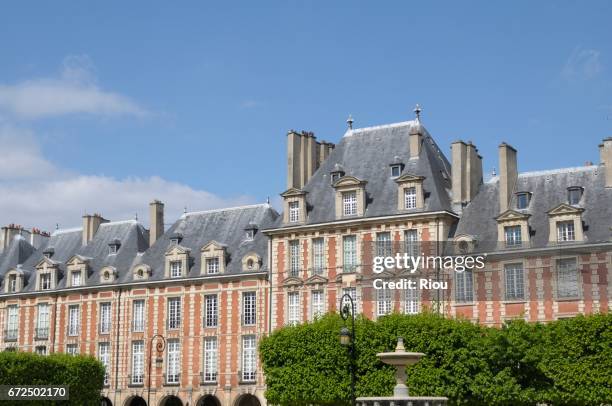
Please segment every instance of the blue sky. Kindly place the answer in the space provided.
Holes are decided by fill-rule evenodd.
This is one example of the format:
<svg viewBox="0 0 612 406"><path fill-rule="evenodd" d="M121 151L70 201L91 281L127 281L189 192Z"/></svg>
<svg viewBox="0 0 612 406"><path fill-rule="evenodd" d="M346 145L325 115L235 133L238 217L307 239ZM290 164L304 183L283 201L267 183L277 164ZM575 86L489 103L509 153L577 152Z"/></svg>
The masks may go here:
<svg viewBox="0 0 612 406"><path fill-rule="evenodd" d="M588 160L598 163L597 144L612 133L612 31L610 2L310 2L127 2L20 2L6 3L0 16L0 143L4 164L0 163L0 223L14 222L47 228L79 225L82 213L98 211L113 219L146 215L146 203L154 197L167 201L170 216L180 214L185 204L189 210L262 201L283 191L285 184L285 134L289 128L314 131L318 138L337 142L345 131L347 114L352 113L357 128L412 119L415 102L423 105L423 123L447 153L454 139L472 140L482 152L486 174L497 165L497 145L504 140L518 148L520 171L583 165Z"/></svg>

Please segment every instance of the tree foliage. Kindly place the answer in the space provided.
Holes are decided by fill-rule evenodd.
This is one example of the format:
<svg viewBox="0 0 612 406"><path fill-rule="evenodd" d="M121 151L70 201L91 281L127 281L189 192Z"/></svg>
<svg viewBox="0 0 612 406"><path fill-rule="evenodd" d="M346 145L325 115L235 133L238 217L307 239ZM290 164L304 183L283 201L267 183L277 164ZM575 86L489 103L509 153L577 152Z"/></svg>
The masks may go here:
<svg viewBox="0 0 612 406"><path fill-rule="evenodd" d="M374 321L359 317L356 322L357 370L357 396L390 396L394 385L394 368L381 364L375 353L394 350L398 336L403 337L406 349L427 354L420 362L408 369L408 384L411 395L448 396L452 405L533 405L540 403L559 405L588 405L612 402L612 315L581 316L545 324L512 321L499 328L485 327L463 320L448 319L434 314L406 315L393 314ZM348 351L339 344L339 330L344 324L338 315L330 314L314 322L280 329L261 342L260 350L267 386L266 396L270 404L285 405L324 405L349 404L350 390L349 360Z"/></svg>

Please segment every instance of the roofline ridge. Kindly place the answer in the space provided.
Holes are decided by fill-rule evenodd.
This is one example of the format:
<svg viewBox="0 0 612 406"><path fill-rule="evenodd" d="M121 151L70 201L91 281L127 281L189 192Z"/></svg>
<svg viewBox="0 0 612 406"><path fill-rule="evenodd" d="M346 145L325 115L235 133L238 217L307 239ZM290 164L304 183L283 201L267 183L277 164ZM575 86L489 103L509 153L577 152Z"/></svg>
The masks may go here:
<svg viewBox="0 0 612 406"><path fill-rule="evenodd" d="M227 211L243 210L245 209L261 207L263 208L272 207L267 203L259 203L257 204L245 205L214 209L205 210L201 211L197 211L184 213L179 217L183 219L191 215L196 215L213 213Z"/></svg>
<svg viewBox="0 0 612 406"><path fill-rule="evenodd" d="M110 221L105 223L101 223L100 226L100 227L105 226L116 225L132 223L133 224L138 224L138 221L134 219L128 219L126 220Z"/></svg>
<svg viewBox="0 0 612 406"><path fill-rule="evenodd" d="M83 228L81 227L73 227L75 228L58 229L54 231L51 235L52 236L69 233L76 232L82 232Z"/></svg>
<svg viewBox="0 0 612 406"><path fill-rule="evenodd" d="M567 173L574 171L581 171L585 172L590 171L595 171L598 169L598 165L591 165L587 166L583 166L560 168L545 170L531 171L520 173L519 172L518 177L527 177L556 174Z"/></svg>
<svg viewBox="0 0 612 406"><path fill-rule="evenodd" d="M410 120L408 121L404 121L400 122L392 123L360 128L350 129L346 131L343 137L352 136L350 135L357 134L363 132L381 129L389 128L393 128L405 126L411 126L415 124L417 120Z"/></svg>

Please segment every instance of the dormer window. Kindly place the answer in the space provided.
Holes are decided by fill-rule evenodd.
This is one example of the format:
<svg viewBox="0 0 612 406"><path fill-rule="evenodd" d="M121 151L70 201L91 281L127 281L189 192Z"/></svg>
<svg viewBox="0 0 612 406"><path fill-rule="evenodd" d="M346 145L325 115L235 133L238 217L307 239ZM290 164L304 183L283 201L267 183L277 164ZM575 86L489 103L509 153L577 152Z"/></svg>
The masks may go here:
<svg viewBox="0 0 612 406"><path fill-rule="evenodd" d="M568 221L561 221L557 222L557 238L558 242L562 242L575 241L575 235L574 220Z"/></svg>
<svg viewBox="0 0 612 406"><path fill-rule="evenodd" d="M289 222L298 222L300 217L300 211L299 202L297 201L292 201L294 202L289 202Z"/></svg>
<svg viewBox="0 0 612 406"><path fill-rule="evenodd" d="M17 292L17 276L16 274L12 274L8 276L8 283L7 288L9 293Z"/></svg>
<svg viewBox="0 0 612 406"><path fill-rule="evenodd" d="M170 277L173 278L177 278L182 276L182 261L171 261L170 264Z"/></svg>
<svg viewBox="0 0 612 406"><path fill-rule="evenodd" d="M76 287L81 286L82 282L82 276L81 271L73 271L71 274L71 287Z"/></svg>
<svg viewBox="0 0 612 406"><path fill-rule="evenodd" d="M50 247L43 251L43 256L48 259L52 257L54 253L54 248Z"/></svg>
<svg viewBox="0 0 612 406"><path fill-rule="evenodd" d="M579 204L582 197L583 192L583 188L579 187L571 187L569 188L568 189L568 204L573 206Z"/></svg>
<svg viewBox="0 0 612 406"><path fill-rule="evenodd" d="M517 194L517 201L516 199L517 205L517 209L521 210L522 209L527 209L529 205L530 201L530 193L526 192L522 192Z"/></svg>
<svg viewBox="0 0 612 406"><path fill-rule="evenodd" d="M392 178L396 178L400 176L402 171L402 164L392 164L391 167L391 176Z"/></svg>
<svg viewBox="0 0 612 406"><path fill-rule="evenodd" d="M120 242L117 238L109 243L109 255L113 255L117 254L118 251L120 246Z"/></svg>
<svg viewBox="0 0 612 406"><path fill-rule="evenodd" d="M225 273L226 260L227 256L226 246L225 245L215 241L211 241L205 245L200 249L201 257L200 275L213 275Z"/></svg>
<svg viewBox="0 0 612 406"><path fill-rule="evenodd" d="M406 173L395 179L395 181L398 185L397 192L397 207L398 211L418 209L423 209L425 205L425 194L423 190L423 185L424 177Z"/></svg>
<svg viewBox="0 0 612 406"><path fill-rule="evenodd" d="M170 241L171 243L176 245L180 244L183 238L183 237L181 233L175 233L170 236Z"/></svg>
<svg viewBox="0 0 612 406"><path fill-rule="evenodd" d="M151 274L151 270L149 266L145 264L142 264L137 266L132 270L133 274L133 279L138 280L147 279Z"/></svg>
<svg viewBox="0 0 612 406"><path fill-rule="evenodd" d="M357 215L357 200L356 191L350 191L342 193L343 209L343 216L353 216Z"/></svg>
<svg viewBox="0 0 612 406"><path fill-rule="evenodd" d="M577 241L585 241L582 214L585 209L563 203L553 209L548 211L549 221L549 243L554 244Z"/></svg>
<svg viewBox="0 0 612 406"><path fill-rule="evenodd" d="M304 223L306 220L306 192L300 189L291 188L281 194L284 200L283 221L285 223Z"/></svg>
<svg viewBox="0 0 612 406"><path fill-rule="evenodd" d="M41 290L47 290L51 289L51 274L49 273L42 273L39 275L40 289Z"/></svg>
<svg viewBox="0 0 612 406"><path fill-rule="evenodd" d="M242 258L242 270L245 271L258 271L260 267L261 263L261 258L255 252L251 252L247 254Z"/></svg>
<svg viewBox="0 0 612 406"><path fill-rule="evenodd" d="M344 176L344 172L342 171L333 171L335 172L331 172L331 183L332 185L337 181Z"/></svg>
<svg viewBox="0 0 612 406"><path fill-rule="evenodd" d="M218 274L220 269L220 262L218 257L214 257L210 258L207 258L206 261L207 274Z"/></svg>
<svg viewBox="0 0 612 406"><path fill-rule="evenodd" d="M405 209L413 209L417 207L417 198L416 187L408 187L404 189L404 203Z"/></svg>
<svg viewBox="0 0 612 406"><path fill-rule="evenodd" d="M520 246L522 243L521 229L521 225L515 225L509 226L504 227L505 241L507 247L513 247Z"/></svg>
<svg viewBox="0 0 612 406"><path fill-rule="evenodd" d="M252 222L251 221L245 229L246 233L246 239L247 241L251 241L253 240L255 235L258 228L256 224Z"/></svg>

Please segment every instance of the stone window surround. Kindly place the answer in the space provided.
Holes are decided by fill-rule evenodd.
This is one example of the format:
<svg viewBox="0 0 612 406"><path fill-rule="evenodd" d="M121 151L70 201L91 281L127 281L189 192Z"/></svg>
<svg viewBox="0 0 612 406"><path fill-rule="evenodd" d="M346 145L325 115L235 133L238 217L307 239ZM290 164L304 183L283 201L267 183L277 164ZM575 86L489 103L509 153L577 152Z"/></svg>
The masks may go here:
<svg viewBox="0 0 612 406"><path fill-rule="evenodd" d="M577 242L584 242L584 236L582 222L582 213L584 209L571 206L566 204L562 204L548 211L549 221L549 243L554 244L561 244ZM557 222L572 221L574 222L574 227L575 239L572 241L558 241L557 228Z"/></svg>
<svg viewBox="0 0 612 406"><path fill-rule="evenodd" d="M306 207L307 209L306 200L306 192L300 189L295 188L291 188L280 195L284 198L283 207L283 223L288 224L303 224L306 220ZM298 221L291 222L289 217L290 213L289 204L297 201L299 209L298 217Z"/></svg>
<svg viewBox="0 0 612 406"><path fill-rule="evenodd" d="M499 271L493 270L493 272L500 272L501 276L499 281L500 285L500 289L501 303L507 304L518 303L524 303L528 301L528 297L529 291L528 281L529 269L527 270L525 261L521 258L514 259L509 259L504 261L500 261L499 266L500 267ZM520 264L523 272L523 299L507 299L506 292L506 266L514 264Z"/></svg>
<svg viewBox="0 0 612 406"><path fill-rule="evenodd" d="M186 277L188 273L189 269L189 258L190 249L178 245L174 245L165 253L165 257L164 278L170 278L170 268L172 262L181 262L182 277Z"/></svg>
<svg viewBox="0 0 612 406"><path fill-rule="evenodd" d="M517 212L513 210L508 210L496 218L497 224L498 241L502 246L504 248L519 248L529 246L530 237L529 224L529 219L530 215ZM521 230L521 244L509 246L506 243L505 227L511 227L513 226L520 226Z"/></svg>
<svg viewBox="0 0 612 406"><path fill-rule="evenodd" d="M151 275L152 272L150 266L149 266L145 264L139 264L132 269L132 276L134 280L144 280L148 279ZM139 276L139 271L142 271L142 276Z"/></svg>
<svg viewBox="0 0 612 406"><path fill-rule="evenodd" d="M425 178L421 176L418 176L406 173L395 179L395 181L398 185L397 194L397 207L398 211L406 211L422 209L424 208L424 199L423 182ZM405 208L405 190L412 187L415 188L416 194L416 208Z"/></svg>
<svg viewBox="0 0 612 406"><path fill-rule="evenodd" d="M219 260L219 266L218 273L212 275L217 275L225 273L227 255L226 246L218 242L213 240L208 243L201 248L201 267L200 271L201 275L208 275L207 259L218 258Z"/></svg>
<svg viewBox="0 0 612 406"><path fill-rule="evenodd" d="M100 283L111 283L115 281L117 276L117 272L115 267L110 266L106 266L101 269L99 275L100 279ZM109 274L109 278L105 280L105 273L108 272Z"/></svg>
<svg viewBox="0 0 612 406"><path fill-rule="evenodd" d="M72 287L72 277L73 273L81 273L81 284L78 286L86 286L89 269L87 260L78 256L74 256L67 262L66 267L66 287Z"/></svg>
<svg viewBox="0 0 612 406"><path fill-rule="evenodd" d="M58 272L59 274L58 266L55 264L50 262L49 258L44 258L36 267L36 271L35 286L36 290L41 290L41 278L41 274L50 274L51 276L50 288L44 290L51 290L56 288L59 277Z"/></svg>
<svg viewBox="0 0 612 406"><path fill-rule="evenodd" d="M242 261L242 270L246 272L255 272L260 270L262 261L261 257L256 253L254 252L250 252L243 256ZM253 268L251 269L248 268L248 264L249 260L253 261Z"/></svg>
<svg viewBox="0 0 612 406"><path fill-rule="evenodd" d="M365 215L366 203L366 193L365 186L367 182L356 178L352 176L344 176L334 183L333 186L335 190L335 213L337 219L361 217ZM343 203L343 194L348 192L356 192L356 215L344 216Z"/></svg>
<svg viewBox="0 0 612 406"><path fill-rule="evenodd" d="M553 296L553 300L559 302L574 301L578 301L583 300L584 295L583 288L583 276L581 270L581 260L579 255L556 255L550 257L552 274L552 279L551 283ZM562 260L564 259L575 259L576 261L577 276L578 292L578 296L574 297L558 298L558 260Z"/></svg>
<svg viewBox="0 0 612 406"><path fill-rule="evenodd" d="M5 274L4 279L4 293L14 293L19 292L23 289L24 285L24 277L23 272L17 269L11 269ZM9 292L9 280L11 276L16 276L16 286L14 292Z"/></svg>

